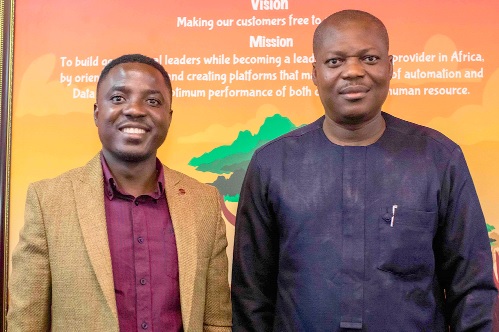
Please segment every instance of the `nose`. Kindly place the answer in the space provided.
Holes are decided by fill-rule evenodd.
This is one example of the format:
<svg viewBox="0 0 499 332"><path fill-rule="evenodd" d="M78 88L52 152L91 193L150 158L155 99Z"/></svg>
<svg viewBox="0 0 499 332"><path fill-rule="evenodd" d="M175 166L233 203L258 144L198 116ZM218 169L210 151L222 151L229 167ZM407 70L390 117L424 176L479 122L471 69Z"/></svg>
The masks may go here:
<svg viewBox="0 0 499 332"><path fill-rule="evenodd" d="M342 76L345 79L360 77L364 76L365 74L365 69L364 69L362 61L357 57L350 57L346 59L346 60L343 71Z"/></svg>
<svg viewBox="0 0 499 332"><path fill-rule="evenodd" d="M146 115L146 112L141 102L139 101L130 101L123 109L123 114L130 117L142 117Z"/></svg>

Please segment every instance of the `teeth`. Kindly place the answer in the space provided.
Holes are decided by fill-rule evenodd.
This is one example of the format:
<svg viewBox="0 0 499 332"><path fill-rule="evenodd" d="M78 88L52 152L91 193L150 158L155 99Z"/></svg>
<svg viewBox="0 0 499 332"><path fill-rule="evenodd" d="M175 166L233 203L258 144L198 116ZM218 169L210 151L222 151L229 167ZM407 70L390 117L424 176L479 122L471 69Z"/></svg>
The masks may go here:
<svg viewBox="0 0 499 332"><path fill-rule="evenodd" d="M121 130L125 133L134 134L142 134L146 132L145 130L138 128L124 128Z"/></svg>

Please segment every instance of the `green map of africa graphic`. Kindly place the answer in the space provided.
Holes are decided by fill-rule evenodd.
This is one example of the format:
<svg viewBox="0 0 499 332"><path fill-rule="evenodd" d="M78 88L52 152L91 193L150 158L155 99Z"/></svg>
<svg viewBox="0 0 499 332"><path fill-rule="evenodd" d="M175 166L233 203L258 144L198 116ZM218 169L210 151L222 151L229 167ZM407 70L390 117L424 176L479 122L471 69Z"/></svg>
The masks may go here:
<svg viewBox="0 0 499 332"><path fill-rule="evenodd" d="M239 194L246 170L250 160L255 150L270 141L297 128L298 128L290 119L279 114L276 114L266 118L256 134L252 134L249 130L240 131L236 139L230 144L217 147L212 150L190 160L188 165L193 166L197 171L219 174L218 178L212 183L219 191L224 198L220 200L223 204L222 209L227 220L233 224L235 223L235 216L225 207L225 201L233 202L237 202L239 198ZM222 176L227 173L228 177Z"/></svg>

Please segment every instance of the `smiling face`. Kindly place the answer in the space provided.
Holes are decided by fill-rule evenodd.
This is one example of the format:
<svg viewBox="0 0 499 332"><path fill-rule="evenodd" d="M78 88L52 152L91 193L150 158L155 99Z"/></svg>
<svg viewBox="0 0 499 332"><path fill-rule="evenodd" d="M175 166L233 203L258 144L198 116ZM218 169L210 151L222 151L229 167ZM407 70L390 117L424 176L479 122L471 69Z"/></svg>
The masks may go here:
<svg viewBox="0 0 499 332"><path fill-rule="evenodd" d="M120 64L112 68L104 79L99 85L97 93L97 102L94 106L94 119L103 148L103 153L107 161L130 162L140 162L156 157L156 152L165 140L171 121L172 114L170 92L166 85L162 74L155 68L146 64L135 62Z"/></svg>
<svg viewBox="0 0 499 332"><path fill-rule="evenodd" d="M316 61L313 66L313 82L317 87L326 115L333 121L341 125L347 125L367 123L381 112L381 107L387 96L389 88L389 82L392 76L393 69L391 57L388 53L388 42L385 31L377 24L366 18L358 17L354 19L325 22L321 32L314 44L314 50Z"/></svg>

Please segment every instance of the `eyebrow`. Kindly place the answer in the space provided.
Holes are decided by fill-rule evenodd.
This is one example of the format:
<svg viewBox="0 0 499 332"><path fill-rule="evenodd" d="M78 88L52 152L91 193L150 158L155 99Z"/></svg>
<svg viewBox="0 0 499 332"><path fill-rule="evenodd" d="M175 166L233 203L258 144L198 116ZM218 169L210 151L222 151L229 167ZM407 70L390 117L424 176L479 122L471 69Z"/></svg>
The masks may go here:
<svg viewBox="0 0 499 332"><path fill-rule="evenodd" d="M131 90L132 89L124 85L113 85L109 90L110 92L119 91L125 93L129 93ZM140 92L144 95L146 95L157 94L162 95L161 91L160 90L152 89L147 89Z"/></svg>
<svg viewBox="0 0 499 332"><path fill-rule="evenodd" d="M379 53L381 52L375 48L371 48L366 48L359 50L358 49L355 53L355 55L350 55L343 51L339 50L327 51L326 54L329 55L349 56L364 55L372 52Z"/></svg>
<svg viewBox="0 0 499 332"><path fill-rule="evenodd" d="M162 95L162 94L159 90L151 89L146 89L148 90L144 90L143 93L148 95L153 94L158 94Z"/></svg>

